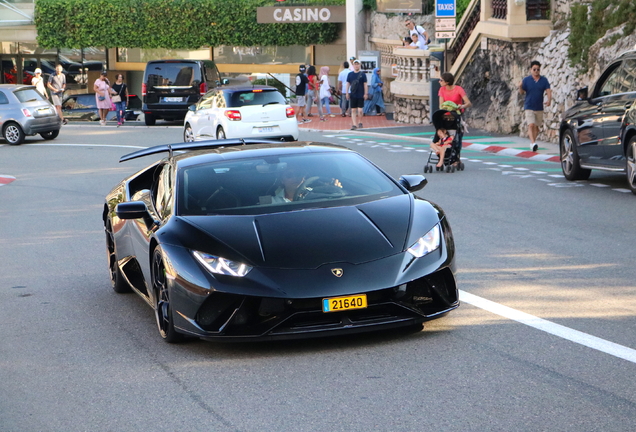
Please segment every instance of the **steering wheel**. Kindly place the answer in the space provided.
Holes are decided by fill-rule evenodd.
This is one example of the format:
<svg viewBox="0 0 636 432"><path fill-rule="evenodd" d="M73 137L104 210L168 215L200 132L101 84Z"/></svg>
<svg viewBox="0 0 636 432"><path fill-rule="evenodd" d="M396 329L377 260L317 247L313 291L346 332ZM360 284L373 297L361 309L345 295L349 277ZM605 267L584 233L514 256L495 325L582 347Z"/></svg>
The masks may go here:
<svg viewBox="0 0 636 432"><path fill-rule="evenodd" d="M312 176L302 181L302 182L298 187L294 195L293 201L301 200L305 198L307 194L311 191L311 185L317 182L321 178L318 176Z"/></svg>
<svg viewBox="0 0 636 432"><path fill-rule="evenodd" d="M339 182L335 179L326 177L314 176L306 179L299 185L294 195L294 201L305 199L306 196L313 192L316 197L329 198L333 198L345 196L346 194Z"/></svg>

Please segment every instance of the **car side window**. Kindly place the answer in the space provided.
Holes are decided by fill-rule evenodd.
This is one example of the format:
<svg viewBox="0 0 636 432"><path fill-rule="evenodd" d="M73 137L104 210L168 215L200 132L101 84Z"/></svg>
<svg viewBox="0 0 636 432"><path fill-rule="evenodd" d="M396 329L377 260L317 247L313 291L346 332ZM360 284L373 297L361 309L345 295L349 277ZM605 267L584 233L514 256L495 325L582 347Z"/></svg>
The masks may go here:
<svg viewBox="0 0 636 432"><path fill-rule="evenodd" d="M209 92L204 95L200 101L198 106L197 109L199 110L204 109L208 109L212 107L214 98L215 98L216 94L215 92Z"/></svg>
<svg viewBox="0 0 636 432"><path fill-rule="evenodd" d="M629 59L624 62L625 80L626 92L636 92L636 59Z"/></svg>
<svg viewBox="0 0 636 432"><path fill-rule="evenodd" d="M605 80L599 85L599 91L597 95L598 97L602 97L607 96L618 93L618 83L621 78L622 69L619 62L612 71L607 75Z"/></svg>
<svg viewBox="0 0 636 432"><path fill-rule="evenodd" d="M9 102L9 101L6 95L1 91L0 92L0 104L8 104Z"/></svg>
<svg viewBox="0 0 636 432"><path fill-rule="evenodd" d="M172 198L172 169L170 164L165 164L157 180L156 187L154 191L155 207L158 214L162 219L171 213L172 206L171 202Z"/></svg>

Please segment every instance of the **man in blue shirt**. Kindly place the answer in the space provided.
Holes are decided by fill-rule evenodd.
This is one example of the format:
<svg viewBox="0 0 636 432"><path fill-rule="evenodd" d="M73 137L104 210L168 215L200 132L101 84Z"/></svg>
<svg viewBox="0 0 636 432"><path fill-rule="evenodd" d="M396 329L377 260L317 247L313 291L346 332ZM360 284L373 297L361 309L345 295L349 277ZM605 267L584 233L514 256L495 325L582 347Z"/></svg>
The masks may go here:
<svg viewBox="0 0 636 432"><path fill-rule="evenodd" d="M368 87L366 75L365 73L360 71L361 66L359 59L354 59L353 64L354 70L348 74L347 81L346 96L350 103L352 124L351 130L355 130L363 127L362 121L363 113L364 101L367 97L368 93Z"/></svg>
<svg viewBox="0 0 636 432"><path fill-rule="evenodd" d="M528 135L531 141L531 151L537 151L538 147L536 140L539 133L540 127L543 123L543 107L544 91L547 95L547 99L544 106L550 106L552 97L550 85L546 77L540 75L541 64L536 60L532 62L530 67L531 75L525 77L519 85L519 90L521 94L525 94L524 110L528 127Z"/></svg>

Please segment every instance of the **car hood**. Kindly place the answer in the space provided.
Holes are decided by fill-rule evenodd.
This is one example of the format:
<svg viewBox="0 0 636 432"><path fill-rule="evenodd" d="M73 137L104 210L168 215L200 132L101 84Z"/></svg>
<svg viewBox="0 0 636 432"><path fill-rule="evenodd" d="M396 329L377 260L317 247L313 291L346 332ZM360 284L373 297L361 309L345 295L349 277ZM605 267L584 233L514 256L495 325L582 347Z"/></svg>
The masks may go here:
<svg viewBox="0 0 636 432"><path fill-rule="evenodd" d="M272 268L312 269L328 263L344 262L358 264L383 258L403 251L409 234L412 218L413 201L410 195L403 195L352 206L312 209L252 216L188 216L179 218L196 231L187 234L182 230L182 246L222 256L229 259L242 259L253 265Z"/></svg>

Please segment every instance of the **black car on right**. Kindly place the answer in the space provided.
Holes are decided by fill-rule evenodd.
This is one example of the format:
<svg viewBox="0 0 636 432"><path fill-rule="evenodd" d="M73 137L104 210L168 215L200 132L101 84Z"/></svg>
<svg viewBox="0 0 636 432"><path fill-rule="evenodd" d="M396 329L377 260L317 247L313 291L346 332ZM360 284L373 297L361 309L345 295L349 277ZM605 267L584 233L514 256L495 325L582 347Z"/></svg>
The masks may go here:
<svg viewBox="0 0 636 432"><path fill-rule="evenodd" d="M576 104L566 111L560 126L560 157L563 174L569 180L584 180L589 178L592 169L625 173L630 190L636 195L636 51L628 51L617 58L608 66L597 81L590 95L587 87L578 90Z"/></svg>

